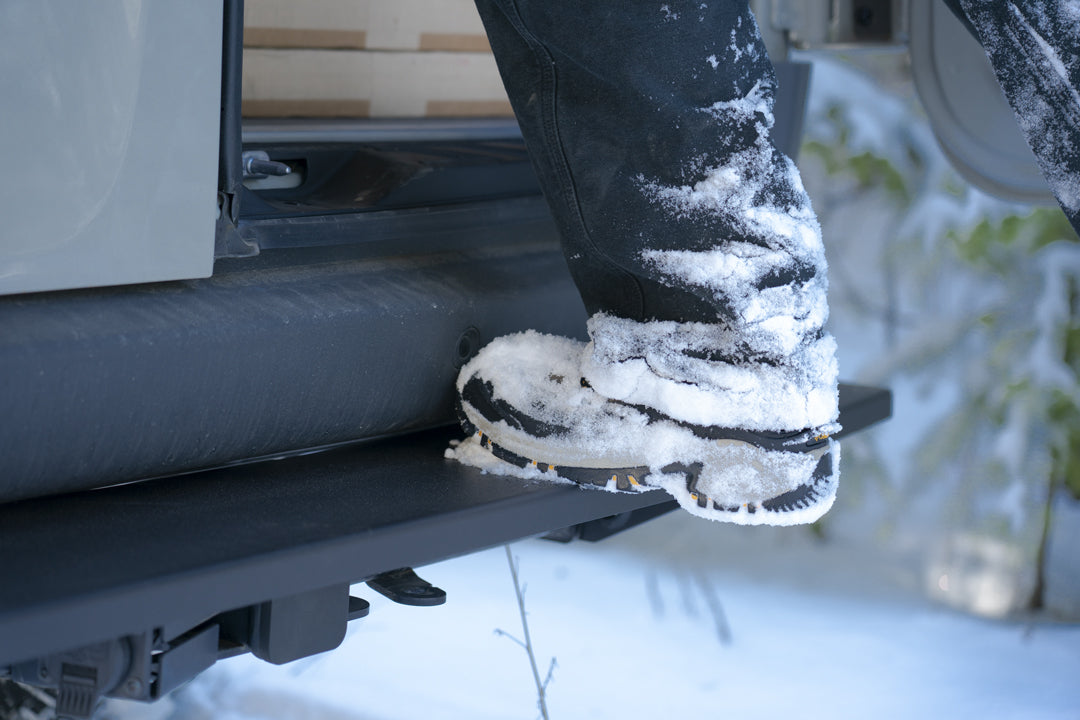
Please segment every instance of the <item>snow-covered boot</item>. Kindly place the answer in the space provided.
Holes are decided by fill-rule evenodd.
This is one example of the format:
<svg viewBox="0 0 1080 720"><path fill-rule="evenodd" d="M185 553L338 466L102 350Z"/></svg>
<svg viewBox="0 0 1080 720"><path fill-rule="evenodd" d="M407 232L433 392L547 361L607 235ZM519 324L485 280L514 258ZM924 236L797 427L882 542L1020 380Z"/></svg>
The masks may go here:
<svg viewBox="0 0 1080 720"><path fill-rule="evenodd" d="M579 484L620 491L639 491L663 487L694 515L744 524L795 524L815 521L832 505L836 492L839 445L829 439L835 423L792 431L757 431L731 426L702 424L676 419L646 404L630 404L604 397L591 388L581 373L581 359L587 355L585 343L531 331L496 339L465 367L458 380L461 422L470 437L449 452L450 456L490 472Z"/></svg>
<svg viewBox="0 0 1080 720"><path fill-rule="evenodd" d="M775 79L746 2L672 2L659 6L520 0L477 0L512 103L562 238L567 261L589 313L590 344L528 332L495 340L462 369L458 382L462 423L472 437L449 454L488 469L632 491L662 486L693 514L733 522L783 524L813 521L827 510L836 494L838 446L828 437L838 429L835 345L822 329L827 316L825 260L818 226L794 164L775 149L769 137Z"/></svg>

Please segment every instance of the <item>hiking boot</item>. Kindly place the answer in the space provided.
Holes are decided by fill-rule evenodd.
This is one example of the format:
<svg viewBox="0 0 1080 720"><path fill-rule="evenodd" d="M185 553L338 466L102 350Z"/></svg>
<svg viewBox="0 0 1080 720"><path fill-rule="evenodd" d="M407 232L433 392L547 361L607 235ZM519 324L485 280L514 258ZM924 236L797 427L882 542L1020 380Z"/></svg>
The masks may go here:
<svg viewBox="0 0 1080 720"><path fill-rule="evenodd" d="M458 381L460 418L468 439L449 451L447 456L494 473L576 484L613 491L640 492L663 487L690 513L709 519L745 524L788 525L815 521L829 509L835 497L838 478L839 445L828 437L840 428L833 422L791 431L750 430L678 419L653 407L611 399L598 393L580 371L589 346L579 341L530 331L495 339L463 368Z"/></svg>

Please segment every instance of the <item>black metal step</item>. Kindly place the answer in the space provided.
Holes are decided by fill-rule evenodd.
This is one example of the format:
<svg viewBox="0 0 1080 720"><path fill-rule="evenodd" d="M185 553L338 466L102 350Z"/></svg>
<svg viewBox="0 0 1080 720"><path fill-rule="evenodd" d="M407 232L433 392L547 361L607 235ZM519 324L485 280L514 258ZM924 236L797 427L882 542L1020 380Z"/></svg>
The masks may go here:
<svg viewBox="0 0 1080 720"><path fill-rule="evenodd" d="M445 428L318 453L49 498L39 498L0 506L0 540L5 566L0 591L0 666L120 636L154 631L165 640L178 636L221 612L330 586L358 582L392 569L418 566L578 524L672 502L666 493L618 494L486 475L442 457L447 444L461 433L455 428ZM887 390L842 385L841 418L847 435L889 416L891 399Z"/></svg>

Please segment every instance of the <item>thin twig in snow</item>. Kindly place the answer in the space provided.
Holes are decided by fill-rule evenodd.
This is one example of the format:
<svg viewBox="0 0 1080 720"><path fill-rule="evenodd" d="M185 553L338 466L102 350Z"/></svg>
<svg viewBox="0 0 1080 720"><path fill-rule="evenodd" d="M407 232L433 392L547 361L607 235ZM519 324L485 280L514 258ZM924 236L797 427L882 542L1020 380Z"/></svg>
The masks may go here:
<svg viewBox="0 0 1080 720"><path fill-rule="evenodd" d="M519 579L517 564L513 556L509 545L505 545L505 550L513 581L521 619L524 637L524 641L500 629L494 630L497 635L508 637L526 650L538 695L538 706L543 720L549 720L546 704L546 690L553 676L554 669L557 665L556 659L552 657L545 679L541 681L531 640L524 600L524 588Z"/></svg>
<svg viewBox="0 0 1080 720"><path fill-rule="evenodd" d="M732 641L732 633L718 593L708 578L703 573L697 572L695 577L702 590L706 603L714 621L718 639L722 645L730 645Z"/></svg>

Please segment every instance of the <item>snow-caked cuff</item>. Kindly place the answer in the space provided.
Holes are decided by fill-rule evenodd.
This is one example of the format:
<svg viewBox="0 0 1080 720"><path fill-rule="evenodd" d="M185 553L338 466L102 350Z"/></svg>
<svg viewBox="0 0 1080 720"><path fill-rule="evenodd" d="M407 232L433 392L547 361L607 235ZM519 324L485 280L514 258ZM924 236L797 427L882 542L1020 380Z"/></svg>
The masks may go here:
<svg viewBox="0 0 1080 720"><path fill-rule="evenodd" d="M807 338L816 336L828 318L826 267L823 258L816 262L813 275L807 280L770 287L759 287L763 279L774 274L798 271L799 265L791 255L784 251L770 250L746 243L732 243L724 247L704 251L676 250L647 250L641 255L665 280L679 287L691 286L713 295L718 305L727 307L732 316L727 320L739 334L740 342L757 354L778 358L789 357Z"/></svg>
<svg viewBox="0 0 1080 720"><path fill-rule="evenodd" d="M718 325L661 321L639 322L597 313L587 323L591 339L582 358L582 375L601 396L631 404L646 406L678 420L698 424L772 432L792 432L834 423L838 416L836 345L830 334L802 344L783 361L777 363L731 362L714 359L734 351L736 339L730 330Z"/></svg>

